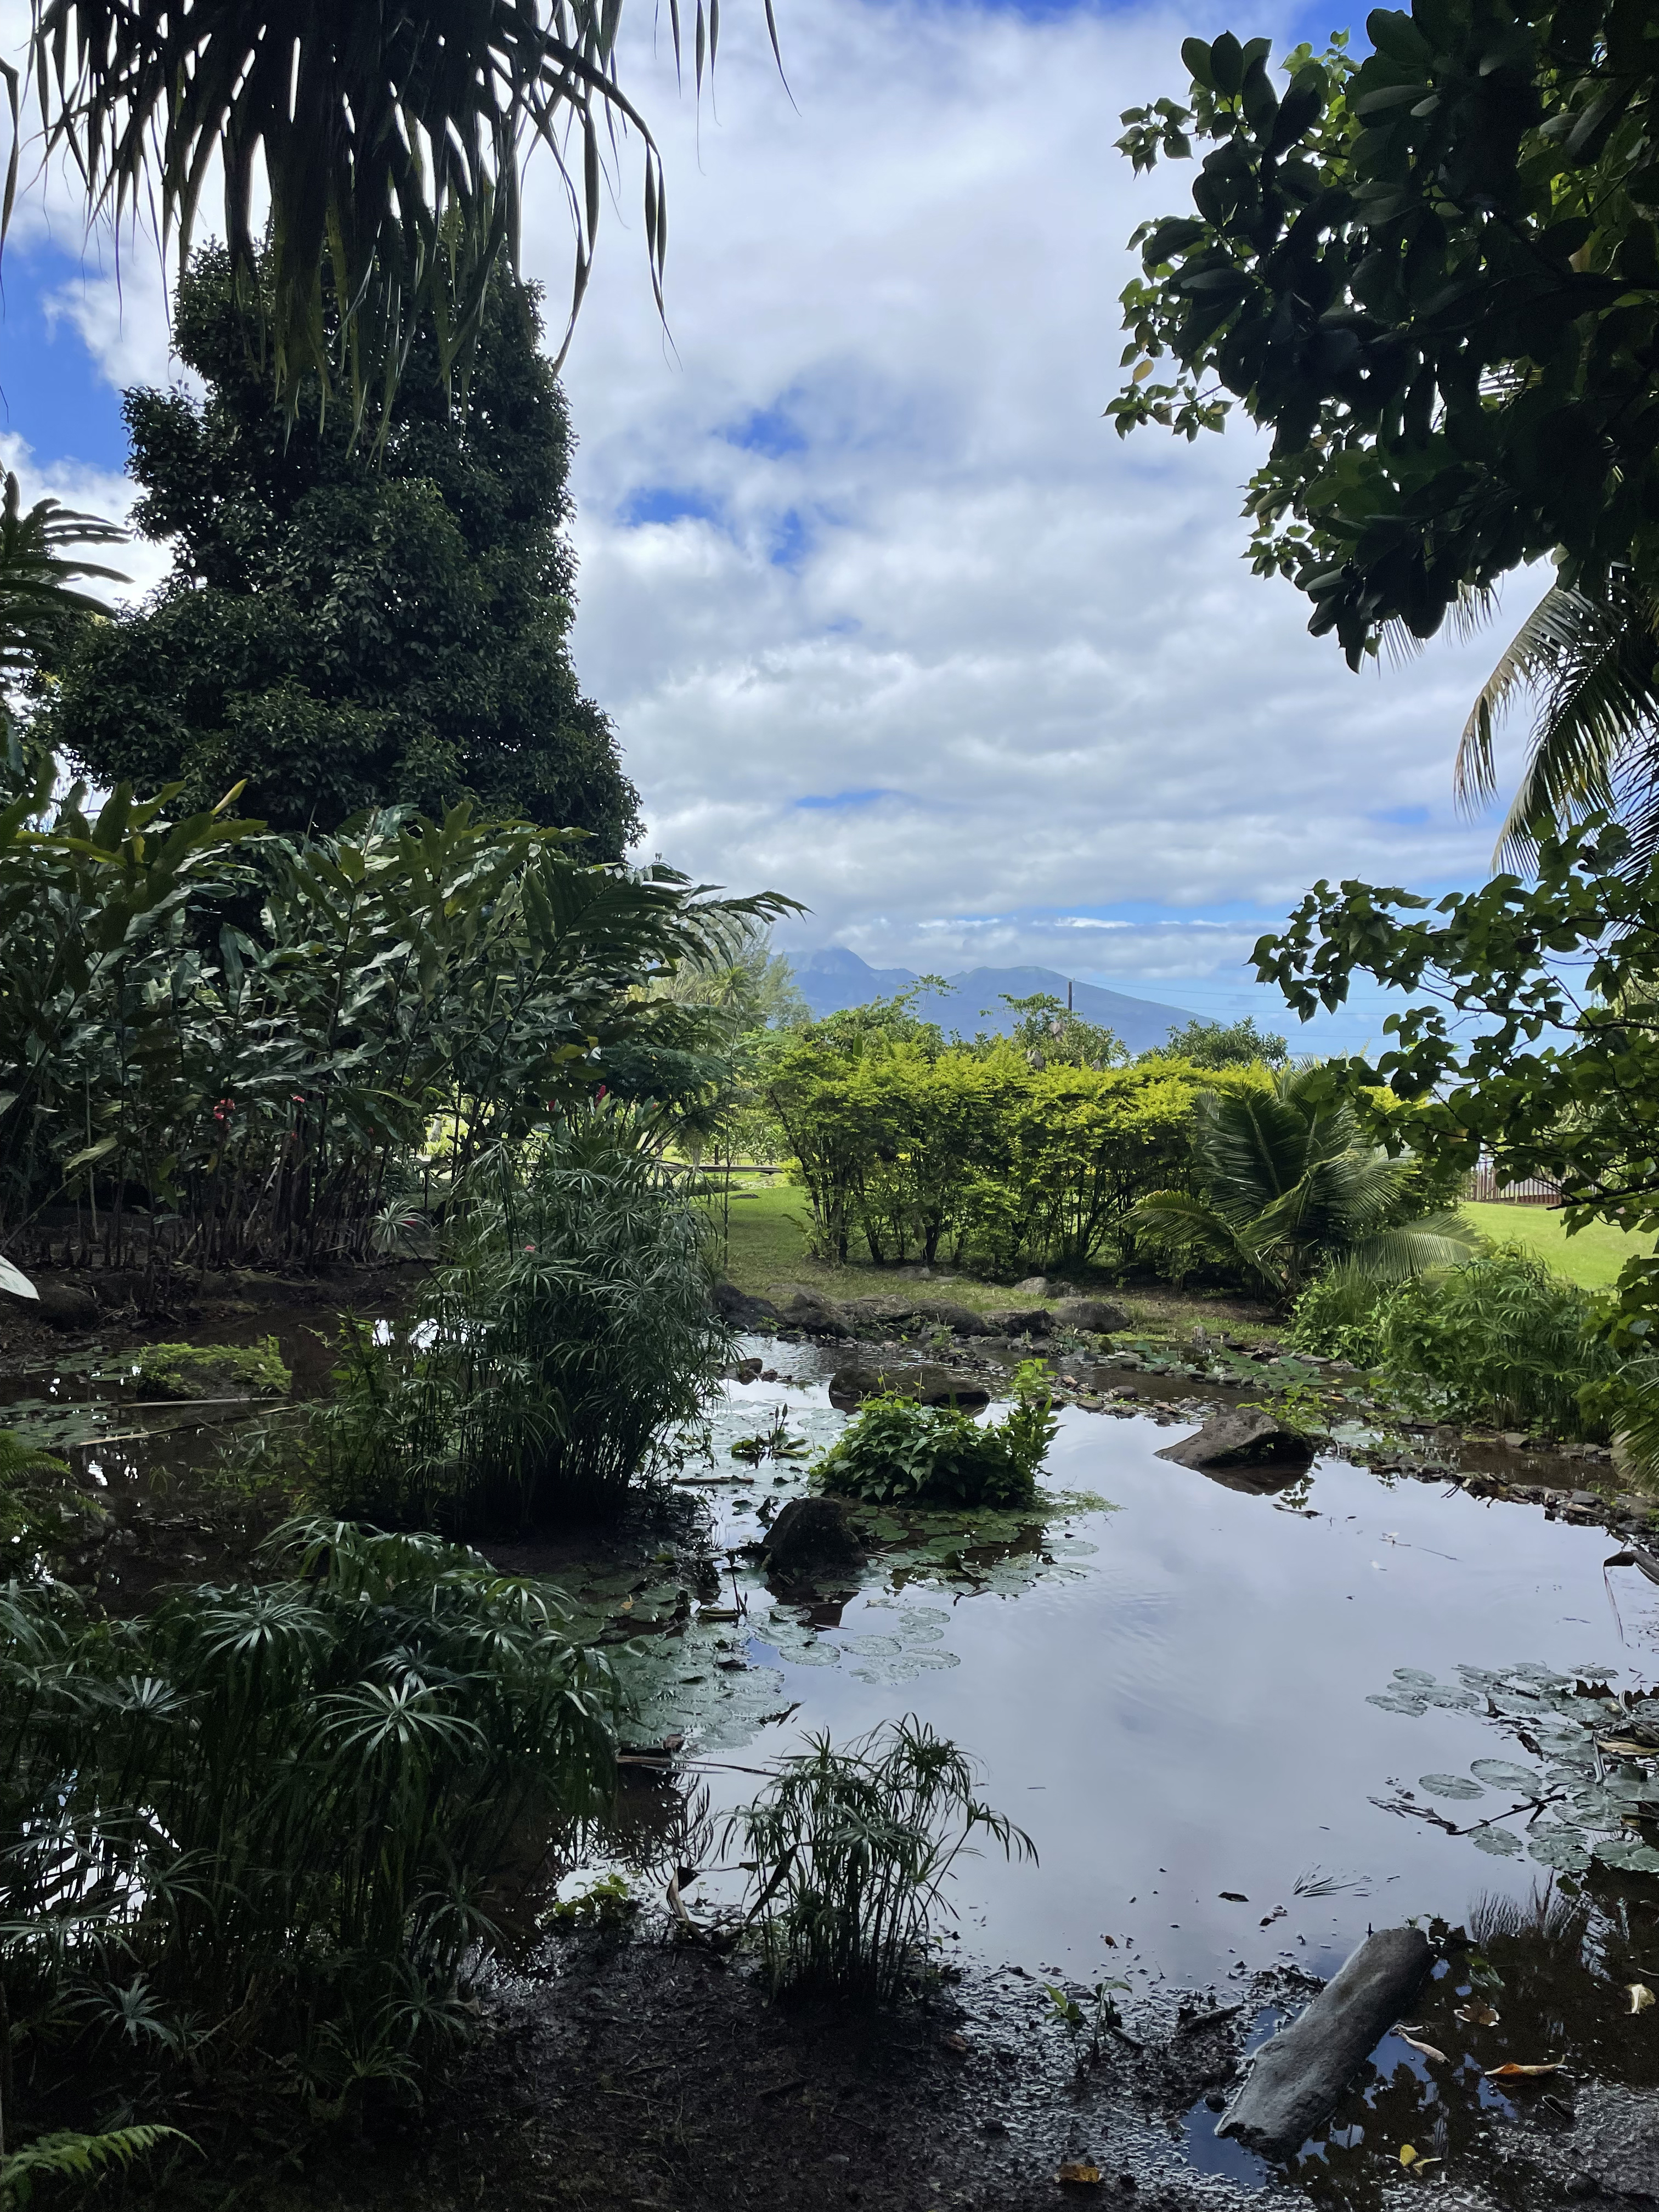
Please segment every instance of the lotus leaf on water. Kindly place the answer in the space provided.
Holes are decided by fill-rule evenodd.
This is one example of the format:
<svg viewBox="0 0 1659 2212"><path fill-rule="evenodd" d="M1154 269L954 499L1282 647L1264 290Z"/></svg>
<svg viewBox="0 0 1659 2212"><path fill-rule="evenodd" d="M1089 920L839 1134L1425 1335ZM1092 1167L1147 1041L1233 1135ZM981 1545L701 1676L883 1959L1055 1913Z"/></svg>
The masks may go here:
<svg viewBox="0 0 1659 2212"><path fill-rule="evenodd" d="M1433 1773L1419 1777L1419 1787L1433 1795L1452 1799L1468 1801L1477 1799L1485 1794L1481 1784L1465 1777L1453 1774Z"/></svg>
<svg viewBox="0 0 1659 2212"><path fill-rule="evenodd" d="M1516 1856L1522 1853L1522 1846L1521 1839L1506 1829L1489 1828L1475 1831L1470 1838L1477 1848L1492 1856Z"/></svg>
<svg viewBox="0 0 1659 2212"><path fill-rule="evenodd" d="M1483 1759L1471 1762L1471 1773L1481 1781L1498 1789L1523 1791L1529 1795L1539 1794L1540 1779L1535 1771L1498 1759Z"/></svg>
<svg viewBox="0 0 1659 2212"><path fill-rule="evenodd" d="M1588 1869L1592 1859L1583 1832L1565 1826L1537 1830L1528 1839L1528 1848L1532 1859L1559 1872L1579 1874Z"/></svg>
<svg viewBox="0 0 1659 2212"><path fill-rule="evenodd" d="M1623 1871L1659 1874L1659 1851L1634 1836L1622 1835L1599 1839L1593 1847L1594 1857L1602 1864Z"/></svg>

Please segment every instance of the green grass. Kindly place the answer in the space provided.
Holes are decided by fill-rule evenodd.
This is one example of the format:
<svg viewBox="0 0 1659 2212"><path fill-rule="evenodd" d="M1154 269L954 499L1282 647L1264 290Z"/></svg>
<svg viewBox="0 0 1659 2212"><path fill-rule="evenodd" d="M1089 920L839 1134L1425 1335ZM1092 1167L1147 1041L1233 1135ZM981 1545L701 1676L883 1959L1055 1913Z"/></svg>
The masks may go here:
<svg viewBox="0 0 1659 2212"><path fill-rule="evenodd" d="M855 1259L844 1267L811 1258L805 1250L811 1216L805 1191L778 1176L739 1176L734 1182L725 1262L726 1275L735 1285L751 1295L768 1295L775 1286L799 1284L838 1300L909 1285L916 1278ZM1196 1322L1246 1337L1276 1333L1279 1320L1253 1298L1137 1283L1120 1289L1104 1280L1079 1287L1118 1298L1127 1307L1136 1328L1154 1335L1187 1334ZM924 1295L984 1311L1013 1303L1012 1287L953 1273L947 1261L920 1285Z"/></svg>
<svg viewBox="0 0 1659 2212"><path fill-rule="evenodd" d="M1493 1243L1519 1243L1571 1281L1593 1291L1612 1285L1626 1259L1652 1251L1651 1237L1628 1235L1606 1224L1594 1224L1568 1237L1560 1213L1544 1206L1500 1203L1466 1203L1462 1214Z"/></svg>

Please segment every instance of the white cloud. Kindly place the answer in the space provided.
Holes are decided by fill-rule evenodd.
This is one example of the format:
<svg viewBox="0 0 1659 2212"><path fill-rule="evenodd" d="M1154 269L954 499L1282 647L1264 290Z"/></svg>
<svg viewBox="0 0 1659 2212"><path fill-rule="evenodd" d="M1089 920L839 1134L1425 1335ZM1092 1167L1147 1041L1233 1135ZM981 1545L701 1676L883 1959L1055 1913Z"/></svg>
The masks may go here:
<svg viewBox="0 0 1659 2212"><path fill-rule="evenodd" d="M125 525L137 495L137 486L125 475L62 460L40 460L21 434L0 431L0 471L17 473L26 508L43 498L55 498L65 507ZM133 538L123 545L88 549L88 558L121 572L128 580L123 586L90 580L85 588L113 603L134 602L162 580L171 565L167 550Z"/></svg>
<svg viewBox="0 0 1659 2212"><path fill-rule="evenodd" d="M1024 18L976 8L792 0L781 16L796 113L777 85L755 9L729 8L716 82L719 124L647 64L630 81L665 143L672 191L671 353L654 323L638 236L611 228L566 374L578 430L582 679L615 714L649 816L649 846L703 877L787 889L815 908L798 941L847 941L873 960L918 961L928 945L978 946L1119 975L1211 972L1249 950L1254 918L1222 931L1083 935L1063 918L1133 905L1198 920L1207 908L1273 914L1322 873L1435 884L1480 874L1492 837L1452 813L1449 756L1468 699L1498 642L1436 647L1406 669L1351 676L1333 645L1308 638L1297 595L1249 574L1237 507L1255 448L1243 431L1188 447L1146 432L1123 445L1100 416L1120 378L1117 293L1133 269L1123 240L1143 216L1181 204L1182 171L1136 184L1111 146L1119 108L1174 85L1187 11ZM562 297L568 236L548 169L532 165L527 264Z"/></svg>

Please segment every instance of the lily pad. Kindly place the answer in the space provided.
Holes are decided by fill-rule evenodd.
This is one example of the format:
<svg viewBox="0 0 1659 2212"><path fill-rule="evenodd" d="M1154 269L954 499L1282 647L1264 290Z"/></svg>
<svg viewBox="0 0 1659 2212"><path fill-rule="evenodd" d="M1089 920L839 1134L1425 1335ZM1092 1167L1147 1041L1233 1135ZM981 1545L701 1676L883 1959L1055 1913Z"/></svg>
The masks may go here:
<svg viewBox="0 0 1659 2212"><path fill-rule="evenodd" d="M1536 1771L1510 1762L1490 1759L1472 1761L1470 1772L1481 1781L1495 1788L1537 1794L1540 1787L1540 1778Z"/></svg>
<svg viewBox="0 0 1659 2212"><path fill-rule="evenodd" d="M1432 1690L1438 1687L1437 1678L1433 1674L1420 1669L1407 1667L1393 1669L1393 1680L1416 1689Z"/></svg>
<svg viewBox="0 0 1659 2212"><path fill-rule="evenodd" d="M1481 1784L1459 1774L1431 1773L1419 1778L1419 1787L1433 1795L1455 1800L1473 1801L1485 1795Z"/></svg>
<svg viewBox="0 0 1659 2212"><path fill-rule="evenodd" d="M1420 1697L1412 1697L1402 1693L1395 1695L1373 1693L1368 1696L1367 1702L1381 1709L1420 1717L1427 1710L1426 1701Z"/></svg>
<svg viewBox="0 0 1659 2212"><path fill-rule="evenodd" d="M1595 1858L1602 1864L1623 1871L1659 1873L1659 1851L1636 1837L1626 1835L1600 1839L1593 1847Z"/></svg>
<svg viewBox="0 0 1659 2212"><path fill-rule="evenodd" d="M1530 1856L1540 1863L1561 1872L1583 1873L1590 1865L1590 1853L1582 1832L1566 1828L1537 1830L1528 1841Z"/></svg>
<svg viewBox="0 0 1659 2212"><path fill-rule="evenodd" d="M1500 1828L1478 1830L1470 1838L1477 1848L1492 1856L1516 1856L1521 1855L1522 1849L1521 1839L1509 1831Z"/></svg>

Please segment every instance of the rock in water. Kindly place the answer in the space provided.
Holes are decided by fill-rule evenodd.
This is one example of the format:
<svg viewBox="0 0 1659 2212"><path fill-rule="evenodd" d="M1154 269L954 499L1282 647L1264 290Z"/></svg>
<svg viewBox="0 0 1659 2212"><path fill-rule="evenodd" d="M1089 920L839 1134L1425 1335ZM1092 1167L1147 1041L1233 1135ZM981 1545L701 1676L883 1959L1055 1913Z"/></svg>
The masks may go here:
<svg viewBox="0 0 1659 2212"><path fill-rule="evenodd" d="M751 1332L762 1328L775 1326L780 1318L777 1308L769 1299L745 1293L736 1285L724 1281L715 1284L712 1291L714 1307L720 1318L737 1329Z"/></svg>
<svg viewBox="0 0 1659 2212"><path fill-rule="evenodd" d="M1409 2011L1434 1961L1431 1947L1421 1929L1403 1927L1376 1931L1359 1947L1294 2023L1271 2039L1256 2054L1249 2074L1216 2130L1269 2157L1291 2155L1329 2118L1347 2084L1384 2035Z"/></svg>
<svg viewBox="0 0 1659 2212"><path fill-rule="evenodd" d="M812 1289L794 1285L774 1286L772 1295L779 1308L781 1318L789 1325L814 1335L844 1338L854 1333L839 1304Z"/></svg>
<svg viewBox="0 0 1659 2212"><path fill-rule="evenodd" d="M837 1499L822 1497L798 1498L784 1506L768 1531L761 1547L767 1569L785 1582L805 1578L820 1571L856 1569L866 1565L866 1555L848 1521L845 1505Z"/></svg>
<svg viewBox="0 0 1659 2212"><path fill-rule="evenodd" d="M1158 1456L1200 1471L1218 1468L1308 1463L1313 1454L1309 1439L1259 1409L1241 1407L1224 1412L1207 1419L1195 1434L1158 1452Z"/></svg>
<svg viewBox="0 0 1659 2212"><path fill-rule="evenodd" d="M842 1412L854 1410L867 1399L878 1395L903 1395L927 1406L955 1405L963 1411L976 1411L990 1403L989 1389L947 1367L927 1363L905 1364L896 1361L885 1364L876 1364L849 1365L836 1371L828 1388L831 1404Z"/></svg>
<svg viewBox="0 0 1659 2212"><path fill-rule="evenodd" d="M1045 1307L1028 1309L995 1309L985 1314L985 1324L988 1333L1012 1337L1022 1335L1038 1336L1048 1334L1052 1327L1052 1316Z"/></svg>
<svg viewBox="0 0 1659 2212"><path fill-rule="evenodd" d="M1105 1334L1130 1327L1130 1316L1125 1308L1110 1301L1091 1298L1077 1298L1063 1302L1054 1309L1053 1318L1061 1326L1088 1334Z"/></svg>

